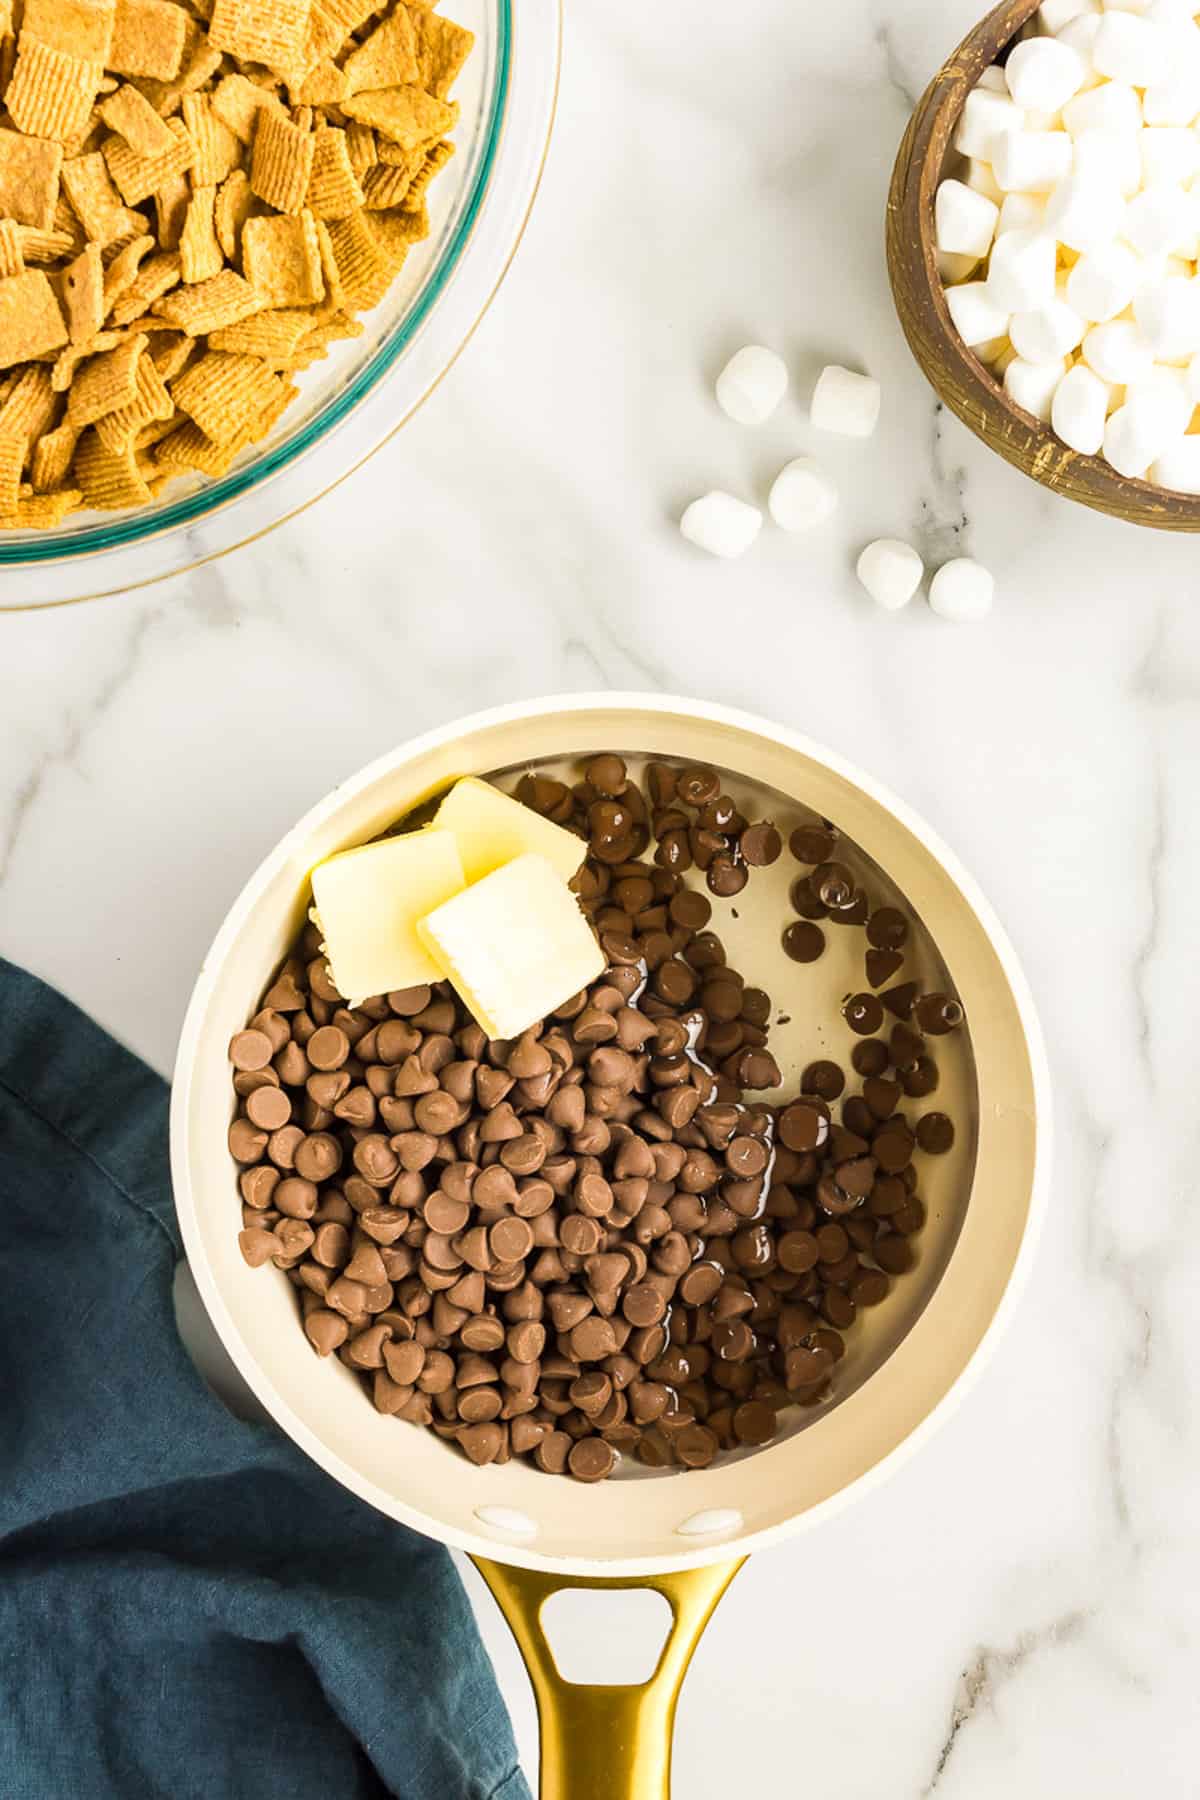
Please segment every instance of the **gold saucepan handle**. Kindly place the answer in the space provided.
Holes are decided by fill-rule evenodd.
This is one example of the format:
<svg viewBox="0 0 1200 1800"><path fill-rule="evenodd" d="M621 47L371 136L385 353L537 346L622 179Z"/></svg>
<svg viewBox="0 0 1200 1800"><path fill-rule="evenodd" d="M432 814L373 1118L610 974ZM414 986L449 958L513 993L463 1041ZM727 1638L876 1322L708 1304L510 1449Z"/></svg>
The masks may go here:
<svg viewBox="0 0 1200 1800"><path fill-rule="evenodd" d="M672 1731L679 1690L697 1643L723 1593L742 1564L742 1558L693 1570L627 1579L566 1577L475 1558L475 1563L501 1609L517 1642L534 1686L541 1733L540 1800L669 1800ZM672 1624L653 1674L645 1683L632 1685L582 1685L563 1680L540 1621L543 1607L550 1595L573 1588L616 1591L650 1589L664 1596L672 1611Z"/></svg>

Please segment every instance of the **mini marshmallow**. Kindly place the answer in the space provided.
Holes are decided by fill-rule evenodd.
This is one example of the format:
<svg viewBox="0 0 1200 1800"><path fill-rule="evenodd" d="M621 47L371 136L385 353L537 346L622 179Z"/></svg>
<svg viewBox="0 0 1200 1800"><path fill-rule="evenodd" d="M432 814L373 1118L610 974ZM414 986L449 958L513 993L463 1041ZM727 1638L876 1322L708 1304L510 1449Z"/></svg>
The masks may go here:
<svg viewBox="0 0 1200 1800"><path fill-rule="evenodd" d="M1035 231L1014 231L1003 236L995 242L990 261L987 284L989 292L996 305L1010 312L1029 311L1052 304L1056 293L1056 247L1054 238L1047 233Z"/></svg>
<svg viewBox="0 0 1200 1800"><path fill-rule="evenodd" d="M954 147L964 156L990 162L994 140L1000 133L1019 129L1024 123L1024 112L1008 95L977 87L967 96L954 141Z"/></svg>
<svg viewBox="0 0 1200 1800"><path fill-rule="evenodd" d="M1110 81L1075 96L1063 109L1064 126L1073 139L1088 130L1121 131L1136 130L1142 125L1142 110L1140 97L1132 85Z"/></svg>
<svg viewBox="0 0 1200 1800"><path fill-rule="evenodd" d="M1193 410L1182 380L1169 371L1153 368L1127 389L1125 404L1114 411L1107 422L1103 447L1105 459L1122 475L1131 478L1142 477L1176 440L1182 437Z"/></svg>
<svg viewBox="0 0 1200 1800"><path fill-rule="evenodd" d="M1116 190L1122 198L1128 198L1138 192L1142 184L1143 174L1140 127L1112 130L1101 127L1084 130L1074 140L1075 149L1073 173L1084 179L1094 179Z"/></svg>
<svg viewBox="0 0 1200 1800"><path fill-rule="evenodd" d="M1096 85L1104 79L1094 69L1092 62L1092 52L1101 21L1099 6L1094 10L1085 12L1072 19L1055 34L1058 41L1073 49L1080 55L1089 71L1087 85Z"/></svg>
<svg viewBox="0 0 1200 1800"><path fill-rule="evenodd" d="M1200 404L1200 354L1190 360L1183 373L1184 390L1194 407Z"/></svg>
<svg viewBox="0 0 1200 1800"><path fill-rule="evenodd" d="M1041 229L1044 223L1048 201L1041 196L1013 192L1005 195L1001 205L996 230L997 235L1020 229Z"/></svg>
<svg viewBox="0 0 1200 1800"><path fill-rule="evenodd" d="M788 372L782 358L764 346L748 345L737 351L722 370L716 381L716 398L722 410L734 421L746 425L762 424L775 411L788 387Z"/></svg>
<svg viewBox="0 0 1200 1800"><path fill-rule="evenodd" d="M989 253L1000 214L996 203L957 180L949 179L940 183L935 200L935 225L937 246L942 251L981 258Z"/></svg>
<svg viewBox="0 0 1200 1800"><path fill-rule="evenodd" d="M1149 470L1149 478L1157 485L1180 492L1194 494L1200 493L1200 435L1187 435L1177 440L1163 452Z"/></svg>
<svg viewBox="0 0 1200 1800"><path fill-rule="evenodd" d="M1193 26L1195 9L1194 0L1152 0L1142 9L1143 15L1147 20L1167 27L1173 31L1178 31L1181 27L1190 30Z"/></svg>
<svg viewBox="0 0 1200 1800"><path fill-rule="evenodd" d="M924 572L923 560L912 547L900 540L885 538L873 542L864 549L857 562L857 576L863 587L875 602L887 611L898 611L908 604L920 585Z"/></svg>
<svg viewBox="0 0 1200 1800"><path fill-rule="evenodd" d="M1165 182L1185 184L1191 181L1200 170L1200 137L1190 129L1174 127L1157 127L1142 130L1140 142L1144 183L1148 186Z"/></svg>
<svg viewBox="0 0 1200 1800"><path fill-rule="evenodd" d="M1007 85L1014 101L1023 108L1056 113L1078 92L1085 78L1086 66L1082 57L1070 47L1059 43L1052 37L1034 37L1016 44L1010 53L1005 68Z"/></svg>
<svg viewBox="0 0 1200 1800"><path fill-rule="evenodd" d="M731 559L744 553L754 541L762 527L763 515L758 509L725 492L713 490L690 504L681 516L679 529L686 540L718 557Z"/></svg>
<svg viewBox="0 0 1200 1800"><path fill-rule="evenodd" d="M1011 399L1043 423L1050 423L1053 398L1065 374L1067 366L1065 361L1033 363L1018 356L1007 365L1004 374L1004 389Z"/></svg>
<svg viewBox="0 0 1200 1800"><path fill-rule="evenodd" d="M1154 358L1163 361L1173 361L1200 352L1200 279L1174 277L1148 284L1134 298L1133 309L1139 331Z"/></svg>
<svg viewBox="0 0 1200 1800"><path fill-rule="evenodd" d="M976 85L979 88L1000 93L1007 96L1008 88L1003 68L998 65L993 64L984 69Z"/></svg>
<svg viewBox="0 0 1200 1800"><path fill-rule="evenodd" d="M1152 463L1167 446L1146 440L1138 430L1136 417L1131 416L1129 406L1117 408L1107 422L1103 442L1103 457L1118 473L1127 478L1139 479L1146 476Z"/></svg>
<svg viewBox="0 0 1200 1800"><path fill-rule="evenodd" d="M1067 302L1091 322L1104 322L1115 317L1129 305L1141 282L1142 270L1138 258L1127 245L1117 243L1081 256L1068 275L1066 293Z"/></svg>
<svg viewBox="0 0 1200 1800"><path fill-rule="evenodd" d="M1196 232L1196 204L1192 197L1179 185L1161 184L1145 189L1127 203L1124 234L1130 244L1144 256L1150 257L1168 254Z"/></svg>
<svg viewBox="0 0 1200 1800"><path fill-rule="evenodd" d="M930 608L941 618L956 623L979 622L991 612L996 583L991 572L975 560L963 557L951 560L940 568L932 578L929 597Z"/></svg>
<svg viewBox="0 0 1200 1800"><path fill-rule="evenodd" d="M790 461L775 478L768 497L768 507L774 521L785 530L794 532L813 528L831 516L837 507L838 495L833 482L815 462L805 456Z"/></svg>
<svg viewBox="0 0 1200 1800"><path fill-rule="evenodd" d="M1189 392L1188 371L1156 365L1126 386L1125 405L1132 408L1138 416L1144 433L1167 436L1184 435L1195 407Z"/></svg>
<svg viewBox="0 0 1200 1800"><path fill-rule="evenodd" d="M1044 32L1055 37L1070 23L1082 17L1099 14L1099 0L1043 0L1039 10L1039 17Z"/></svg>
<svg viewBox="0 0 1200 1800"><path fill-rule="evenodd" d="M992 162L993 175L1001 190L1031 193L1050 193L1065 177L1071 168L1073 149L1071 138L1064 131L1038 131L1014 130L1001 133L995 141Z"/></svg>
<svg viewBox="0 0 1200 1800"><path fill-rule="evenodd" d="M1062 379L1054 396L1051 411L1051 422L1054 432L1070 448L1082 454L1096 455L1102 447L1110 392L1108 385L1083 363L1077 363Z"/></svg>
<svg viewBox="0 0 1200 1800"><path fill-rule="evenodd" d="M963 176L964 182L971 190L984 196L999 205L1003 198L1003 191L996 180L992 166L990 162L972 158L967 161Z"/></svg>
<svg viewBox="0 0 1200 1800"><path fill-rule="evenodd" d="M1082 355L1089 368L1105 382L1123 387L1144 374L1152 365L1153 353L1133 320L1117 319L1106 323L1092 326L1082 341Z"/></svg>
<svg viewBox="0 0 1200 1800"><path fill-rule="evenodd" d="M1200 72L1188 65L1175 69L1163 82L1154 84L1146 89L1143 102L1145 123L1151 126L1174 127L1186 127L1192 124L1200 113Z"/></svg>
<svg viewBox="0 0 1200 1800"><path fill-rule="evenodd" d="M1063 299L1056 297L1049 305L1030 311L1014 313L1010 321L1009 334L1018 357L1034 364L1061 364L1064 358L1082 342L1087 326L1081 315Z"/></svg>
<svg viewBox="0 0 1200 1800"><path fill-rule="evenodd" d="M1092 48L1092 62L1097 70L1114 81L1141 88L1153 85L1167 78L1171 65L1171 34L1162 26L1128 12L1105 12Z"/></svg>
<svg viewBox="0 0 1200 1800"><path fill-rule="evenodd" d="M1053 191L1045 204L1044 229L1061 244L1082 253L1109 245L1122 230L1126 204L1116 186L1099 177L1072 171Z"/></svg>
<svg viewBox="0 0 1200 1800"><path fill-rule="evenodd" d="M1010 320L1010 310L999 305L992 295L989 282L975 281L947 290L946 297L949 313L958 333L968 347L977 348L992 340L1006 337Z"/></svg>
<svg viewBox="0 0 1200 1800"><path fill-rule="evenodd" d="M836 365L830 365L823 370L816 384L811 405L811 422L819 429L857 438L868 438L875 432L881 406L881 387L875 379Z"/></svg>

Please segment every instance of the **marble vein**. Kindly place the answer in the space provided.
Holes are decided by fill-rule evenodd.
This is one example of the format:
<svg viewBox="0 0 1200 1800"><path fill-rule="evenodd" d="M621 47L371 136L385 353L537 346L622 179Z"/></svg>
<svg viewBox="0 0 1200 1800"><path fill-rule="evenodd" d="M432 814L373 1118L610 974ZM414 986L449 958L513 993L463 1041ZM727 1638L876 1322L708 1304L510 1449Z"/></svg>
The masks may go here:
<svg viewBox="0 0 1200 1800"><path fill-rule="evenodd" d="M1088 1617L1086 1612L1070 1610L1039 1629L1022 1633L1011 1648L981 1647L962 1674L953 1704L947 1733L939 1751L933 1774L921 1792L921 1800L926 1800L937 1791L959 1744L961 1735L981 1710L994 1708L998 1696L1005 1686L1025 1671L1034 1658L1048 1651L1071 1645L1084 1630Z"/></svg>
<svg viewBox="0 0 1200 1800"><path fill-rule="evenodd" d="M921 494L914 529L917 545L928 568L933 569L951 558L969 553L969 520L966 501L967 469L958 459L946 431L947 414L943 403L934 400L929 438L930 486Z"/></svg>
<svg viewBox="0 0 1200 1800"><path fill-rule="evenodd" d="M39 802L51 773L59 767L73 767L79 772L88 734L107 716L137 672L145 641L155 621L155 609L135 612L131 626L124 633L124 642L108 674L89 693L81 709L69 711L58 720L60 741L41 751L18 779L11 796L6 823L0 838L0 887L4 883L32 813Z"/></svg>

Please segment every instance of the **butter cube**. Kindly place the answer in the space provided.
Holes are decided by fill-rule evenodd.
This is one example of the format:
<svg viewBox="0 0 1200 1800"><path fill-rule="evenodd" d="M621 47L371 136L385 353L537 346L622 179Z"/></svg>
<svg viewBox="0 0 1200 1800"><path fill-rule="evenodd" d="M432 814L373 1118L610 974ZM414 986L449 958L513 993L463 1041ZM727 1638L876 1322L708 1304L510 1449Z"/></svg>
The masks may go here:
<svg viewBox="0 0 1200 1800"><path fill-rule="evenodd" d="M510 1040L539 1021L604 972L605 958L591 929L560 873L541 855L525 853L471 885L419 921L417 929L423 943L489 1037Z"/></svg>
<svg viewBox="0 0 1200 1800"><path fill-rule="evenodd" d="M333 856L312 870L313 899L334 984L350 1002L440 979L440 971L418 935L417 921L464 888L465 878L455 836L447 831L428 829L384 839Z"/></svg>
<svg viewBox="0 0 1200 1800"><path fill-rule="evenodd" d="M460 779L442 801L433 821L434 828L455 832L467 882L471 884L527 852L545 858L563 881L569 881L578 871L586 853L586 841L476 777Z"/></svg>

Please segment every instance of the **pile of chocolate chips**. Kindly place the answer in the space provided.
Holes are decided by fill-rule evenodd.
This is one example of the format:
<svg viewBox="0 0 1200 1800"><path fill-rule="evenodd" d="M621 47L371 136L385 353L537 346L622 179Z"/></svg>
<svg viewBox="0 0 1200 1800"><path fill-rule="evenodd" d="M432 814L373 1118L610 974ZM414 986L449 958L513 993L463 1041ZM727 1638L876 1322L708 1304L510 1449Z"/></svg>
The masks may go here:
<svg viewBox="0 0 1200 1800"><path fill-rule="evenodd" d="M243 1202L243 1255L288 1271L312 1348L359 1371L377 1409L455 1440L477 1465L530 1455L539 1468L590 1482L609 1476L623 1452L652 1467L704 1468L725 1449L769 1443L785 1409L824 1400L859 1309L877 1304L912 1265L925 1215L912 1156L949 1150L955 1131L946 1114L929 1111L912 1127L900 1107L938 1085L928 1041L963 1022L958 1001L904 982L875 993L902 965L909 923L895 907L870 908L825 824L794 831L788 847L809 870L792 887L798 922L820 935L817 919L866 926L867 988L845 1001L858 1092L835 1062L813 1062L789 1103L769 1106L746 1098L780 1083L767 1043L771 1000L728 965L705 895L683 879L696 866L714 893L731 896L784 849L774 824L743 819L710 768L649 765L645 796L617 755L602 755L573 787L537 774L521 780L519 799L588 838L588 856L574 884L609 961L605 975L515 1042L488 1041L446 983L380 996L351 1009L332 985L313 927L307 927L248 1026L230 1044L239 1111L228 1133Z"/></svg>

